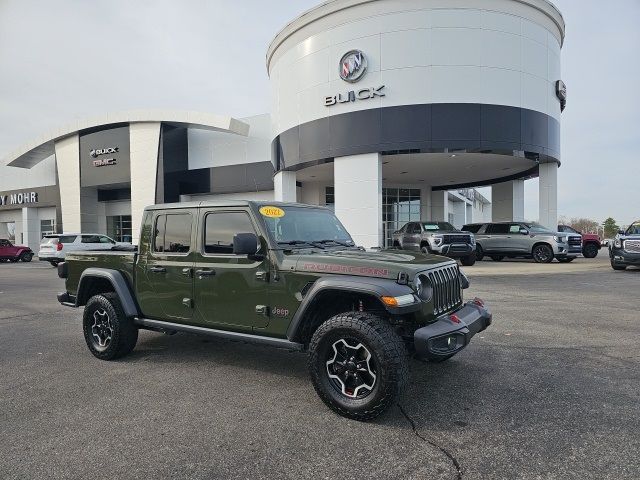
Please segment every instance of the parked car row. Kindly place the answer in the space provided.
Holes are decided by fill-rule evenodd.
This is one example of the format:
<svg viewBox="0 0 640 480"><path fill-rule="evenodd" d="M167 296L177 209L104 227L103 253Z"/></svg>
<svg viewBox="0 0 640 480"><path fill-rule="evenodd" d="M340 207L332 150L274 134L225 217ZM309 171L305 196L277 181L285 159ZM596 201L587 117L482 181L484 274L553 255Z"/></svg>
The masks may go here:
<svg viewBox="0 0 640 480"><path fill-rule="evenodd" d="M426 253L439 254L459 259L463 265L470 266L487 256L496 262L508 258L531 258L538 263L548 263L556 259L562 263L572 262L579 254L589 259L596 257L601 247L599 236L591 234L583 234L568 226L559 225L556 232L535 223L525 222L490 222L467 224L460 231L448 222L426 221L428 222L410 222L392 234L393 247L401 249L416 250Z"/></svg>

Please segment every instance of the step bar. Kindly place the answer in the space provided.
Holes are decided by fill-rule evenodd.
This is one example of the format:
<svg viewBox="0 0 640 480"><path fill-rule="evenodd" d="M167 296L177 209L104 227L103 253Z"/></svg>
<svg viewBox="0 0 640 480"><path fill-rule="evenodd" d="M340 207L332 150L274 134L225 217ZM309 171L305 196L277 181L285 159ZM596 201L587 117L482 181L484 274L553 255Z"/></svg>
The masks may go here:
<svg viewBox="0 0 640 480"><path fill-rule="evenodd" d="M275 338L245 333L235 332L169 322L143 318L135 318L134 323L140 327L158 331L177 331L209 336L231 340L241 341L260 345L264 345L291 350L300 351L304 350L304 345L300 343L292 342L286 339Z"/></svg>

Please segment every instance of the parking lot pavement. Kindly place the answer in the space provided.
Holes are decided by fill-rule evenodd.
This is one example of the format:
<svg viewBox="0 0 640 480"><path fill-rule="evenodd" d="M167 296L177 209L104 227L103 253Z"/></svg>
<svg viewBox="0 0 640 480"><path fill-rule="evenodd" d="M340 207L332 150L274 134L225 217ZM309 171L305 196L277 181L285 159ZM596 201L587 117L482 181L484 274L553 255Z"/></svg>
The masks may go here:
<svg viewBox="0 0 640 480"><path fill-rule="evenodd" d="M303 354L179 334L171 337L143 331L133 355L116 362L100 362L89 354L81 334L80 311L57 306L54 294L64 286L48 264L0 264L0 478L319 478L350 477L451 479L455 478L636 479L640 469L640 269L614 273L602 252L596 260L579 259L571 264L538 265L523 261L481 262L465 269L473 284L466 296L482 296L494 312L494 325L474 338L467 350L443 364L412 363L413 383L399 406L377 421L362 424L333 415L317 397L308 379Z"/></svg>

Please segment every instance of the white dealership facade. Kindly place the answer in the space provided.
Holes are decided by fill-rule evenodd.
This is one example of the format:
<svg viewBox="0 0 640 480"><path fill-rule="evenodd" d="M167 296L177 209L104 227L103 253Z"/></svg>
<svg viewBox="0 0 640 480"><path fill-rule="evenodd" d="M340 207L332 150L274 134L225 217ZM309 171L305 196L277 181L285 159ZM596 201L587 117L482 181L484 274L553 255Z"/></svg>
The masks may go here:
<svg viewBox="0 0 640 480"><path fill-rule="evenodd" d="M188 200L237 198L292 201L331 206L358 243L367 247L385 246L393 230L410 220L447 220L459 226L475 221L524 220L524 181L539 176L539 221L552 228L557 222L557 170L560 163L560 117L567 95L560 77L560 52L564 37L564 21L559 11L547 0L336 0L321 4L290 22L278 33L267 49L266 65L271 84L272 112L240 120L227 115L156 111L111 113L50 132L9 155L0 166L0 200L0 234L0 238L14 231L16 240L34 247L46 231L92 231L136 239L142 209L148 204ZM479 186L492 186L492 205L473 189Z"/></svg>

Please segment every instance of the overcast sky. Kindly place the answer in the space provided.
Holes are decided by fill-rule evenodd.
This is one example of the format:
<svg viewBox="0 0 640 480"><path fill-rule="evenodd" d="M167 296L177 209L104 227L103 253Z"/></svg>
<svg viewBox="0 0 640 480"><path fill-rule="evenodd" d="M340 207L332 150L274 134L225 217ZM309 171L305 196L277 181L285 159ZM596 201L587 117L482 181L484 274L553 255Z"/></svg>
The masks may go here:
<svg viewBox="0 0 640 480"><path fill-rule="evenodd" d="M148 108L163 108L220 113L240 117L269 111L269 90L264 58L267 47L274 34L296 15L317 4L320 0L138 0L59 0L55 1L0 0L0 158L49 130L77 119L95 116L104 112ZM555 0L567 22L567 33L562 55L562 76L568 87L568 105L562 117L562 166L559 171L559 214L569 216L585 216L601 221L611 215L622 224L640 218L639 182L640 176L640 0ZM526 217L537 220L538 180L526 181Z"/></svg>

